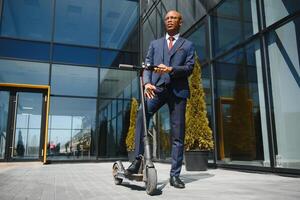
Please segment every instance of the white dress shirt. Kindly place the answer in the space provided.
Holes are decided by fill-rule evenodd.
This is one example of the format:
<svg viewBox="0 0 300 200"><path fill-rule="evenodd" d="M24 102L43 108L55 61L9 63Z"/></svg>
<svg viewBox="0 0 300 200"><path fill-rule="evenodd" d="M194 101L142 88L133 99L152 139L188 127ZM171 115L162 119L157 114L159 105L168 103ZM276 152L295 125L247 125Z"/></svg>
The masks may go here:
<svg viewBox="0 0 300 200"><path fill-rule="evenodd" d="M180 33L177 34L172 37L174 38L173 41L173 47L175 43L178 39L180 35ZM170 42L169 38L170 36L167 32L165 37L167 41L168 47Z"/></svg>

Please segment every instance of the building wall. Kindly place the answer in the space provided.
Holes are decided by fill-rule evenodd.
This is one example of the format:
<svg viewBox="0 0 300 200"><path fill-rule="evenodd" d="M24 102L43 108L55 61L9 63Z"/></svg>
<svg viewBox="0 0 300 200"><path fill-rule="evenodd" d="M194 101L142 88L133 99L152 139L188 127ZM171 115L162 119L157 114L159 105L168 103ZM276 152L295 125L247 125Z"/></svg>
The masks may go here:
<svg viewBox="0 0 300 200"><path fill-rule="evenodd" d="M194 42L202 67L202 76L203 84L206 94L208 117L214 133L215 149L211 157L211 162L221 166L237 166L244 168L258 167L264 169L272 168L276 170L291 169L300 169L299 144L299 133L300 110L299 103L300 98L299 61L299 23L300 7L296 1L270 0L233 0L211 1L182 1L178 0L168 1L161 0L159 1L145 1L142 8L142 34L143 41L141 53L144 59L150 41L164 35L163 24L163 17L168 10L175 9L182 13L184 25L181 30L181 35ZM164 107L158 114L159 123L163 124L162 134L171 134L168 118L168 108ZM170 151L163 147L167 143L162 143L158 148L157 158L164 159L170 159Z"/></svg>

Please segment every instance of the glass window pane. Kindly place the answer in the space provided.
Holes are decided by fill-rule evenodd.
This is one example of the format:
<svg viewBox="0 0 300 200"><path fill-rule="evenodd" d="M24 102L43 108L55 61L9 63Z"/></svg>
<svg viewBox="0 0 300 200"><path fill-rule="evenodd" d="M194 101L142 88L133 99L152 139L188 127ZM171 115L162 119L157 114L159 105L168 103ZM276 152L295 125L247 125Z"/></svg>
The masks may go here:
<svg viewBox="0 0 300 200"><path fill-rule="evenodd" d="M84 67L75 66L61 65L52 65L51 91L52 94L65 95L86 96L90 96L97 97L98 72L98 68Z"/></svg>
<svg viewBox="0 0 300 200"><path fill-rule="evenodd" d="M143 48L143 52L141 52L143 56L143 59L144 61L147 54L150 42L156 38L157 38L157 32L156 28L157 26L160 27L157 25L156 16L156 12L152 12L148 18L143 24L142 26L143 36L143 43L142 41ZM162 28L158 29L162 31L161 35L162 34L165 32L161 30ZM162 27L164 27L163 25ZM158 35L160 35L159 33Z"/></svg>
<svg viewBox="0 0 300 200"><path fill-rule="evenodd" d="M107 143L106 150L106 156L111 157L118 155L117 154L117 147L116 130L116 119L114 119L109 121L108 120L107 127L108 133L106 137L106 145Z"/></svg>
<svg viewBox="0 0 300 200"><path fill-rule="evenodd" d="M0 91L0 117L1 115L0 122L0 159L4 159L5 153L7 133L8 112L9 102L10 92L8 91Z"/></svg>
<svg viewBox="0 0 300 200"><path fill-rule="evenodd" d="M84 65L84 64L89 65L98 65L98 49L94 48L89 48L75 47L63 45L54 45L53 50L53 61L61 62L66 63Z"/></svg>
<svg viewBox="0 0 300 200"><path fill-rule="evenodd" d="M256 0L233 0L231 1L225 1L218 7L213 11L212 23L213 41L213 52L215 56L220 53L243 41L258 31Z"/></svg>
<svg viewBox="0 0 300 200"><path fill-rule="evenodd" d="M126 88L130 85L132 80L137 77L137 73L134 71L130 71L111 69L100 69L100 93L100 97L112 98L116 98L121 94L123 93Z"/></svg>
<svg viewBox="0 0 300 200"><path fill-rule="evenodd" d="M123 52L107 50L101 50L100 55L100 66L103 67L118 67L120 63L121 64L127 64L138 65L138 54L136 53Z"/></svg>
<svg viewBox="0 0 300 200"><path fill-rule="evenodd" d="M216 62L214 67L216 80L215 79L216 92L217 128L218 146L219 144L218 163L226 163L243 165L270 166L268 142L268 137L266 125L266 119L264 93L262 74L260 45L258 41L254 41L246 46L220 59Z"/></svg>
<svg viewBox="0 0 300 200"><path fill-rule="evenodd" d="M196 51L199 58L201 62L205 61L207 58L207 54L206 31L206 27L207 26L203 25L196 29L196 31L191 34L188 38L188 39L194 43L195 47L195 51Z"/></svg>
<svg viewBox="0 0 300 200"><path fill-rule="evenodd" d="M68 1L70 0L60 0L56 2L55 27L54 41L57 42L72 44L76 44L92 46L99 46L99 18L100 4L99 0L90 0L86 1L76 0Z"/></svg>
<svg viewBox="0 0 300 200"><path fill-rule="evenodd" d="M56 129L69 129L71 127L72 121L72 117L70 116L56 115L52 115L54 116L50 116L51 122L51 128ZM52 105L52 102L51 103Z"/></svg>
<svg viewBox="0 0 300 200"><path fill-rule="evenodd" d="M299 1L295 0L265 0L264 3L265 10L266 24L268 26L283 18L300 10L300 5Z"/></svg>
<svg viewBox="0 0 300 200"><path fill-rule="evenodd" d="M47 41L51 41L52 19L52 0L26 0L22 1L16 0L5 0L4 3L2 24L1 31L1 36L6 36L20 38Z"/></svg>
<svg viewBox="0 0 300 200"><path fill-rule="evenodd" d="M56 129L49 129L48 143L47 150L47 159L51 159L50 160L54 159L53 156L61 156L65 155L68 156L64 158L64 160L72 158L74 152L71 146L71 130L69 129L64 130Z"/></svg>
<svg viewBox="0 0 300 200"><path fill-rule="evenodd" d="M13 156L16 158L18 158L22 157L35 159L38 158L39 154L40 140L40 129L24 129L16 128L16 133L17 133L15 137L14 149L16 149Z"/></svg>
<svg viewBox="0 0 300 200"><path fill-rule="evenodd" d="M300 59L299 55L300 49L300 18L298 17L297 19L271 32L268 36L269 40L268 45L271 81L272 85L273 105L273 113L274 113L277 142L278 154L276 157L276 167L293 168L300 169L300 145L299 147L300 136L299 132L300 128L300 88L300 81L299 77L300 71Z"/></svg>
<svg viewBox="0 0 300 200"><path fill-rule="evenodd" d="M183 23L181 28L181 32L185 32L187 30L198 20L207 13L206 10L206 9L201 1L197 0L181 1L179 0L178 3L178 9L181 13L183 17Z"/></svg>
<svg viewBox="0 0 300 200"><path fill-rule="evenodd" d="M158 133L159 139L159 150L160 154L159 157L160 159L169 160L170 162L171 158L171 132L170 121L169 110L167 105L164 105L158 112L158 127L159 135Z"/></svg>
<svg viewBox="0 0 300 200"><path fill-rule="evenodd" d="M50 55L50 44L45 43L33 42L23 41L19 40L5 39L1 38L0 41L0 56L4 57L8 57L26 59L40 60L45 61L49 61Z"/></svg>
<svg viewBox="0 0 300 200"><path fill-rule="evenodd" d="M132 91L131 96L137 99L139 99L140 89L140 85L139 78L138 76L134 78L131 83L132 87Z"/></svg>
<svg viewBox="0 0 300 200"><path fill-rule="evenodd" d="M48 85L49 75L49 64L42 63L28 62L23 61L5 60L0 60L0 82L5 83L14 83L31 84L35 84Z"/></svg>
<svg viewBox="0 0 300 200"><path fill-rule="evenodd" d="M138 23L138 5L139 5L138 1L130 0L132 1L116 0L102 0L102 18L101 25L102 23L101 30L101 47L111 48L116 49L124 49L124 48L131 38L131 34L136 35L138 34L138 31L134 31Z"/></svg>
<svg viewBox="0 0 300 200"><path fill-rule="evenodd" d="M95 156L95 147L96 141L94 136L95 132L96 99L90 99L58 97L51 97L50 115L51 123L49 127L48 150L48 159L92 159L91 156Z"/></svg>

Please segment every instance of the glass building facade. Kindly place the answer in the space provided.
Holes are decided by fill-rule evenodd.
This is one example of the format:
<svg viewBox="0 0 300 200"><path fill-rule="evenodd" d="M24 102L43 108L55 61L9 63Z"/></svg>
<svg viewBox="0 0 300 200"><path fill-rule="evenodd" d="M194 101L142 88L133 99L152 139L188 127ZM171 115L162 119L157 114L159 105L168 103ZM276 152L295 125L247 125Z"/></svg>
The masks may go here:
<svg viewBox="0 0 300 200"><path fill-rule="evenodd" d="M0 53L0 83L35 85L50 85L50 106L48 124L47 160L93 160L104 158L127 157L124 139L127 134L129 105L132 97L139 98L137 73L133 71L126 71L118 69L119 63L138 65L139 61L139 2L123 0L22 0L1 0ZM16 87L8 89L2 86L0 90L1 107L0 131L0 160L35 159L43 155L43 135L41 129L43 122L42 95L35 89L26 90ZM10 107L16 102L16 112ZM9 131L11 126L15 130ZM11 99L16 99L13 103Z"/></svg>
<svg viewBox="0 0 300 200"><path fill-rule="evenodd" d="M300 173L299 123L300 119L300 63L300 3L295 0L218 0L214 1L200 0L84 0L0 0L0 84L50 85L50 105L48 125L47 160L103 160L127 157L125 141L129 125L130 103L132 97L139 99L138 72L118 69L120 63L139 65L145 57L151 40L161 37L165 34L163 17L169 9L175 9L181 12L184 19L180 34L194 43L202 66L202 80L206 98L208 118L214 135L215 147L209 156L211 165L226 167L295 173ZM41 157L44 136L40 133L43 125L43 93L35 90L19 90L17 86L12 89L0 87L0 160L23 159L35 159ZM159 161L170 161L170 128L168 107L163 107L153 118L150 124L153 134L153 157Z"/></svg>
<svg viewBox="0 0 300 200"><path fill-rule="evenodd" d="M183 13L183 25L181 29L181 34L193 42L202 65L202 78L206 99L208 118L214 134L215 147L213 152L211 152L210 163L217 166L236 168L299 173L300 167L299 145L300 139L299 129L300 113L300 77L299 52L300 48L299 35L300 5L298 1L292 0L221 0L217 1L195 0L188 1L174 0L162 0L158 1L147 1L142 4L142 44L141 57L145 57L150 41L164 35L164 24L163 17L169 9L175 9ZM170 159L169 143L163 141L163 134L170 135L170 130L167 107L159 111L157 118L158 124L162 123L162 129L157 129L159 134L157 157L162 160Z"/></svg>

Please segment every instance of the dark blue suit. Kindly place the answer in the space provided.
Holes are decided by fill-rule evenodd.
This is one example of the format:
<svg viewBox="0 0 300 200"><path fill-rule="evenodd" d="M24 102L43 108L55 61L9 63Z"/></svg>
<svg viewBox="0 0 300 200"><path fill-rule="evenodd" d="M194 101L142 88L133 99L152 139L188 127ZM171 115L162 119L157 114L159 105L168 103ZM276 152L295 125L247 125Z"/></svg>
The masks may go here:
<svg viewBox="0 0 300 200"><path fill-rule="evenodd" d="M186 100L189 96L188 76L192 73L194 64L194 47L191 42L183 38L179 37L170 51L168 48L166 38L164 37L157 40L152 41L149 47L146 59L146 64L158 66L160 63L173 68L172 72L164 74L160 74L146 70L144 71L143 78L144 84L149 83L156 86L155 97L152 99L146 99L147 109L147 124L151 116L161 107L166 103L168 104L170 113L171 130L172 138L172 165L170 175L173 176L179 176L181 169L183 157L185 124L185 118ZM143 131L142 112L140 108L137 116L135 146L135 155L137 156L143 154L144 150L143 143Z"/></svg>

